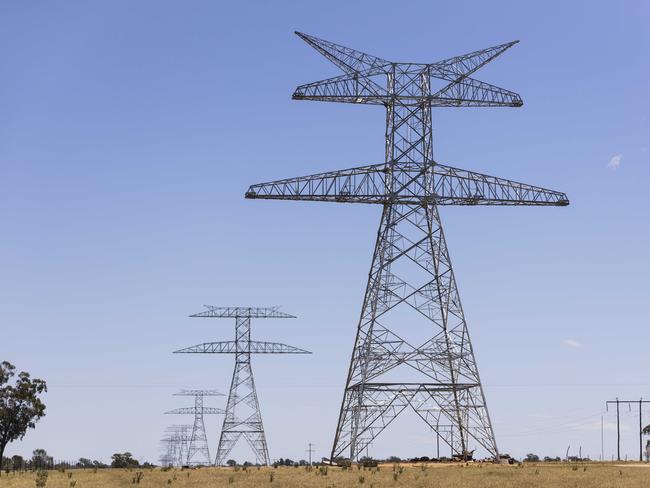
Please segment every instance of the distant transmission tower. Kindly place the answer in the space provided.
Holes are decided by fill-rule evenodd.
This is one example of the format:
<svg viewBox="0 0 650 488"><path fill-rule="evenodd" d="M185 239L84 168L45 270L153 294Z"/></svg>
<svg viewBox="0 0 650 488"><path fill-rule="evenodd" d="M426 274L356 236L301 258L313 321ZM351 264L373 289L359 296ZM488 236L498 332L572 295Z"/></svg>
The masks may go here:
<svg viewBox="0 0 650 488"><path fill-rule="evenodd" d="M253 185L246 193L247 198L379 204L383 210L331 455L332 460L345 456L355 460L400 413L410 407L451 447L453 454L466 459L477 444L497 458L498 451L438 211L438 205L568 205L566 194L439 164L433 158L432 107L518 107L523 104L518 94L477 80L469 76L516 43L512 42L433 63L395 63L308 35L296 34L343 71L343 75L297 87L292 99L380 105L386 109L385 163ZM403 337L429 331L428 337L408 340ZM445 424L454 428L438 432L435 427Z"/></svg>
<svg viewBox="0 0 650 488"><path fill-rule="evenodd" d="M291 315L279 311L277 307L266 308L244 307L216 307L206 306L206 311L190 316L209 318L235 318L235 340L205 343L179 350L174 353L227 354L235 354L235 365L225 415L215 462L216 465L223 465L239 438L243 436L255 454L257 463L264 465L270 464L270 460L250 360L250 354L311 354L308 351L284 344L250 340L250 326L251 318L296 318Z"/></svg>
<svg viewBox="0 0 650 488"><path fill-rule="evenodd" d="M203 406L203 398L206 396L224 396L215 390L182 390L178 393L174 394L176 396L194 396L194 407L190 407L178 408L164 413L167 414L187 414L194 415L194 422L191 433L187 453L186 465L210 465L211 461L203 416L206 414L225 414L224 410L217 408ZM195 460L197 453L202 458L199 460Z"/></svg>
<svg viewBox="0 0 650 488"><path fill-rule="evenodd" d="M189 442L191 438L190 433L192 429L192 425L173 425L166 428L166 437L161 440L165 452L158 458L163 466L176 466L180 467L186 464Z"/></svg>

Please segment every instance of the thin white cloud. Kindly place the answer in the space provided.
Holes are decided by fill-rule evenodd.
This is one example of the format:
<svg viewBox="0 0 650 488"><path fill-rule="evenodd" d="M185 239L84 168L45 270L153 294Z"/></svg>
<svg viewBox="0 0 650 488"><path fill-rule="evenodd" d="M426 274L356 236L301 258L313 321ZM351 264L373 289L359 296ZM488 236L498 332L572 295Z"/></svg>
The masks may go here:
<svg viewBox="0 0 650 488"><path fill-rule="evenodd" d="M586 421L572 423L567 426L567 430L590 431L600 431L601 427L601 423L600 419L596 420L584 420ZM611 421L605 420L602 426L604 431L608 432L612 432L617 430L617 425L615 421ZM620 427L620 431L628 431L630 430L628 426L622 423L621 422Z"/></svg>
<svg viewBox="0 0 650 488"><path fill-rule="evenodd" d="M564 341L563 339L563 344L568 347L575 348L582 348L583 346L583 344L579 342L572 339L565 339Z"/></svg>
<svg viewBox="0 0 650 488"><path fill-rule="evenodd" d="M616 170L620 165L622 160L622 156L623 155L619 154L612 157L607 165L610 168Z"/></svg>

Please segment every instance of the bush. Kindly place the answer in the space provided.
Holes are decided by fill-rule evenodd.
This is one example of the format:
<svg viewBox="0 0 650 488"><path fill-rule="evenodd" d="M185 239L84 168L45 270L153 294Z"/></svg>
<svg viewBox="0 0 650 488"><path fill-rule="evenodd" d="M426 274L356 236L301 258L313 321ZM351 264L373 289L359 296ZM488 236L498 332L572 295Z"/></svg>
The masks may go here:
<svg viewBox="0 0 650 488"><path fill-rule="evenodd" d="M360 458L359 462L362 466L366 468L371 467L377 467L378 463L378 462L371 457L364 457Z"/></svg>
<svg viewBox="0 0 650 488"><path fill-rule="evenodd" d="M40 469L37 473L36 479L35 481L36 487L41 488L46 486L48 477L48 473L46 470Z"/></svg>
<svg viewBox="0 0 650 488"><path fill-rule="evenodd" d="M135 459L133 459L132 454L128 452L123 453L116 453L112 455L111 467L116 468L124 468L139 467L139 462Z"/></svg>

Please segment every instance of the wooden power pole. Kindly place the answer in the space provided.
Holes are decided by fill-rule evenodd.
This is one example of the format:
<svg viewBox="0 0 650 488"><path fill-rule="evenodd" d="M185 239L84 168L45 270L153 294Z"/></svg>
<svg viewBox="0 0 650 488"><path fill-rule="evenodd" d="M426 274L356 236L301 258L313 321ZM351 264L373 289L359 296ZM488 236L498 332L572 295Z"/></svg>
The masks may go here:
<svg viewBox="0 0 650 488"><path fill-rule="evenodd" d="M619 400L617 397L616 400L606 401L606 407L608 411L609 404L616 404L617 424L617 460L621 461L620 452L620 404L627 404L630 408L632 404L638 404L639 414L639 460L643 462L643 443L642 434L643 436L642 410L643 404L650 403L650 400L644 400L641 398L638 400Z"/></svg>

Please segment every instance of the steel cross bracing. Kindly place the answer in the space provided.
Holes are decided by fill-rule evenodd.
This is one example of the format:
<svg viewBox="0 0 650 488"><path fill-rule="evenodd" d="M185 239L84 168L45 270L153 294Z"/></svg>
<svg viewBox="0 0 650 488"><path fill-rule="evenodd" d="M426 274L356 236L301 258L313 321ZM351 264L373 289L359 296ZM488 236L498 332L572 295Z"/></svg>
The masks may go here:
<svg viewBox="0 0 650 488"><path fill-rule="evenodd" d="M279 311L277 307L219 307L205 306L206 310L190 317L219 318L235 318L235 340L205 343L175 351L175 353L229 353L235 355L235 365L215 462L216 465L224 465L232 449L242 436L256 456L256 464L269 465L270 461L251 365L250 355L258 353L295 354L311 354L308 351L284 344L250 340L250 326L251 318L296 318L291 315Z"/></svg>
<svg viewBox="0 0 650 488"><path fill-rule="evenodd" d="M194 420L187 450L187 457L185 461L187 465L211 465L211 460L209 452L208 441L205 429L204 415L209 414L225 414L224 410L218 408L208 407L204 407L203 400L205 396L224 396L216 390L183 390L173 395L177 396L194 396L194 407L184 407L165 412L165 414L177 414L194 415Z"/></svg>
<svg viewBox="0 0 650 488"><path fill-rule="evenodd" d="M476 447L483 447L492 457L499 455L438 211L438 205L519 205L564 206L570 203L564 193L439 164L433 158L431 107L521 107L520 95L469 77L477 70L514 45L516 41L428 64L392 62L298 32L299 36L342 70L343 75L297 87L292 99L384 105L386 112L385 163L253 185L246 191L247 198L382 204L382 215L332 450L331 458L356 458L403 411L410 408L449 445L455 455L466 459ZM432 331L426 340L414 341L405 338L410 325L421 331Z"/></svg>

